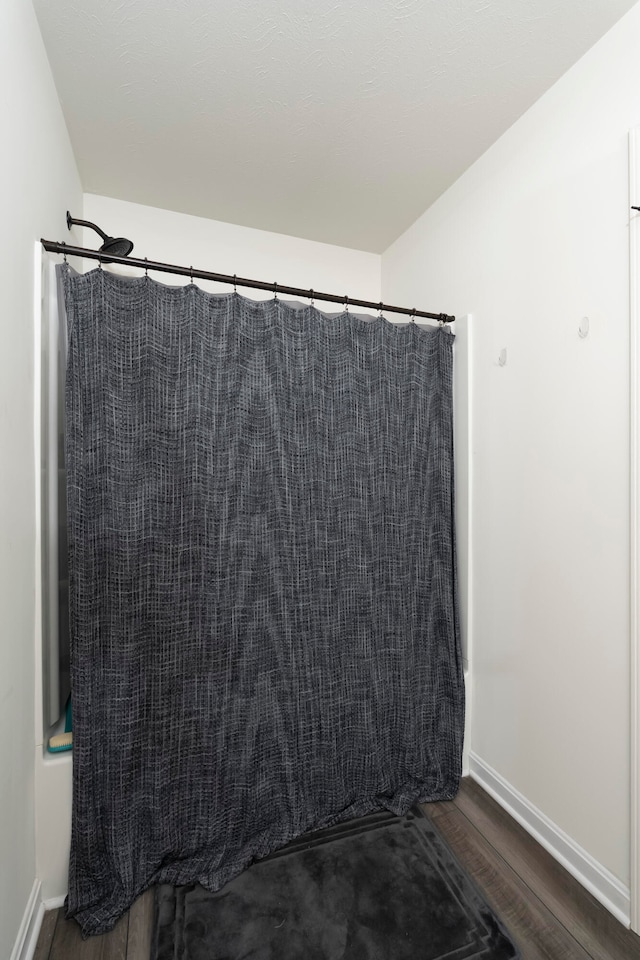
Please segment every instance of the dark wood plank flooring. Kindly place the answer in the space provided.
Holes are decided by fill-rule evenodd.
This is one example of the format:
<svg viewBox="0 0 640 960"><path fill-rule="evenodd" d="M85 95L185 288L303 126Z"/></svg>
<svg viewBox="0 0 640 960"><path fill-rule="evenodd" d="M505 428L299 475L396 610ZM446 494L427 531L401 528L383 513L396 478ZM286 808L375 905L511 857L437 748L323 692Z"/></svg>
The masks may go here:
<svg viewBox="0 0 640 960"><path fill-rule="evenodd" d="M578 883L490 797L471 778L464 778L456 801L424 805L423 809L431 818L501 919L521 951L522 960L640 960L640 937L627 930ZM45 913L34 960L149 960L153 899L151 890L138 899L129 912L109 934L83 941L75 921L65 921L62 909Z"/></svg>
<svg viewBox="0 0 640 960"><path fill-rule="evenodd" d="M422 806L432 818L460 861L482 890L487 900L502 920L521 952L522 960L640 960L640 937L625 928L473 780L465 778L455 801Z"/></svg>

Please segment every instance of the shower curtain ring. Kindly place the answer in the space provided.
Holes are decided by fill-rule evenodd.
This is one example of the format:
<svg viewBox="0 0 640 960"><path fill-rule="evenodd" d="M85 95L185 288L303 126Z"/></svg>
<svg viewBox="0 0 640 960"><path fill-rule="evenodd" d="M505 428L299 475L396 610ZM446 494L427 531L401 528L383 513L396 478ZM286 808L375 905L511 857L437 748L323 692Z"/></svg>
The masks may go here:
<svg viewBox="0 0 640 960"><path fill-rule="evenodd" d="M278 301L278 286L277 282L274 282L273 286L274 290L274 299Z"/></svg>
<svg viewBox="0 0 640 960"><path fill-rule="evenodd" d="M416 318L415 313L416 315L416 308L412 308L411 313L411 322L415 323Z"/></svg>
<svg viewBox="0 0 640 960"><path fill-rule="evenodd" d="M67 249L63 250L63 261L66 265L68 263L66 250ZM63 240L62 244L66 249L66 244Z"/></svg>
<svg viewBox="0 0 640 960"><path fill-rule="evenodd" d="M145 257L145 277L148 277L148 259L149 258Z"/></svg>
<svg viewBox="0 0 640 960"><path fill-rule="evenodd" d="M309 292L310 298L310 306L314 308L314 292L312 288L311 287Z"/></svg>
<svg viewBox="0 0 640 960"><path fill-rule="evenodd" d="M233 276L233 283L234 293L237 293L237 276L235 273Z"/></svg>
<svg viewBox="0 0 640 960"><path fill-rule="evenodd" d="M349 313L349 299L347 295L345 295L344 300L344 308L346 313Z"/></svg>
<svg viewBox="0 0 640 960"><path fill-rule="evenodd" d="M379 304L379 317L380 319L384 319L383 314L383 303L382 300Z"/></svg>
<svg viewBox="0 0 640 960"><path fill-rule="evenodd" d="M190 281L193 285L193 268L191 264L189 270Z"/></svg>

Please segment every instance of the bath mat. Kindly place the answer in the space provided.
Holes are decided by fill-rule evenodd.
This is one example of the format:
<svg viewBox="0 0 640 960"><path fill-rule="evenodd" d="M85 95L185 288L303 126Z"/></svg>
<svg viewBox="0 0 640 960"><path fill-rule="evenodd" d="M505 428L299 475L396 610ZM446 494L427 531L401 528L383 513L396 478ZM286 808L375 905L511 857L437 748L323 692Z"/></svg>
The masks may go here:
<svg viewBox="0 0 640 960"><path fill-rule="evenodd" d="M430 821L416 806L403 818L382 811L303 836L250 867L214 894L197 885L156 887L152 960L385 960L514 960L520 956L501 924Z"/></svg>

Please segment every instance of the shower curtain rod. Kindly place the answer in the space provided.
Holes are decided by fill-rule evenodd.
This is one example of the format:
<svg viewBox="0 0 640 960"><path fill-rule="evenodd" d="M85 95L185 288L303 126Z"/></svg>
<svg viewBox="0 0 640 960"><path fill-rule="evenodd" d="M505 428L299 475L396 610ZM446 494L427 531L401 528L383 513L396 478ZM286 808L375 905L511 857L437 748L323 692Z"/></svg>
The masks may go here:
<svg viewBox="0 0 640 960"><path fill-rule="evenodd" d="M112 255L102 251L89 249L58 242L41 239L41 244L47 252L98 260L102 262L133 266L146 271L150 270L205 280L262 290L273 293L343 304L346 308L354 306L407 315L413 319L420 318L432 319L444 323L454 322L456 317L445 313L434 313L369 301L320 292L314 290L287 286L201 270L154 261L126 256Z"/></svg>

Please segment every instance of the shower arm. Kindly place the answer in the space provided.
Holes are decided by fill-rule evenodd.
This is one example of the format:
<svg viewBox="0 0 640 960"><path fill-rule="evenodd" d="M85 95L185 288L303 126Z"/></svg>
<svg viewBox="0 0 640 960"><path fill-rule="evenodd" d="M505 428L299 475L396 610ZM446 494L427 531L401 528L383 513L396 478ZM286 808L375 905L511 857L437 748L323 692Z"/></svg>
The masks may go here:
<svg viewBox="0 0 640 960"><path fill-rule="evenodd" d="M108 235L95 224L86 220L73 218L68 210L67 212L66 219L68 228L70 231L73 225L88 227L95 231L102 237L103 241L107 241L109 239Z"/></svg>
<svg viewBox="0 0 640 960"><path fill-rule="evenodd" d="M69 211L67 211L67 224L69 231L73 225L88 227L99 234L103 241L100 251L106 253L111 253L127 257L133 249L134 245L132 241L122 237L110 237L95 224L89 221L72 217Z"/></svg>

